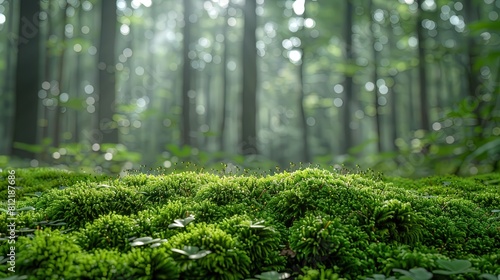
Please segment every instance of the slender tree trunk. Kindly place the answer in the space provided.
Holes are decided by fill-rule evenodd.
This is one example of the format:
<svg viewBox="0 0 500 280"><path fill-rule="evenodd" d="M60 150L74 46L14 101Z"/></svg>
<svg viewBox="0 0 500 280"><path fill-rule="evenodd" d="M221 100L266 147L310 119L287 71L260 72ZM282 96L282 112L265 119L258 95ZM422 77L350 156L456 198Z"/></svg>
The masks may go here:
<svg viewBox="0 0 500 280"><path fill-rule="evenodd" d="M208 127L208 133L211 129L212 117L211 111L212 113L211 104L211 84L213 77L211 73L211 69L209 69L207 74L206 77L204 93L205 93L205 123ZM203 145L205 150L209 150L210 140L210 136L208 136L205 132Z"/></svg>
<svg viewBox="0 0 500 280"><path fill-rule="evenodd" d="M426 65L425 56L425 49L424 44L425 40L424 35L424 30L422 24L423 19L423 14L422 5L425 0L418 0L418 17L417 21L416 30L418 42L418 52L419 64L418 68L419 72L419 90L420 111L421 129L428 131L430 127L429 118L427 87L428 84L426 74L427 69Z"/></svg>
<svg viewBox="0 0 500 280"><path fill-rule="evenodd" d="M76 144L80 142L80 135L81 131L80 122L80 114L81 114L79 110L73 110L74 115L73 130L73 140ZM82 71L82 67L76 67L75 72L74 80L75 84L74 86L75 94L75 98L78 99L81 97L82 79L83 72ZM81 6L78 9L78 26L81 27L83 20L83 15L84 11ZM76 65L82 65L82 57L80 53L76 53ZM78 33L74 35L84 36L81 32L77 31Z"/></svg>
<svg viewBox="0 0 500 280"><path fill-rule="evenodd" d="M243 68L242 94L241 105L242 110L241 121L241 152L245 155L258 154L257 145L256 118L257 108L257 60L256 37L257 18L256 11L256 0L246 0L244 8L244 21L243 56L242 66Z"/></svg>
<svg viewBox="0 0 500 280"><path fill-rule="evenodd" d="M41 10L39 1L25 0L20 0L20 17L17 47L18 47L17 58L16 78L14 119L13 138L13 146L11 150L11 155L26 158L34 158L35 154L23 148L23 144L34 145L38 144L38 125L38 95L39 83L40 49L40 36L39 15Z"/></svg>
<svg viewBox="0 0 500 280"><path fill-rule="evenodd" d="M227 65L229 49L229 41L227 38L228 29L228 25L227 21L230 17L226 9L226 16L224 22L222 33L224 40L224 45L221 64L222 66L222 113L220 123L218 139L219 147L219 151L223 152L226 150L225 143L226 117L227 119L227 102L228 94L227 75L228 77L227 69Z"/></svg>
<svg viewBox="0 0 500 280"><path fill-rule="evenodd" d="M302 136L302 160L307 163L311 161L310 151L309 150L308 131L307 118L304 106L305 95L304 84L305 62L305 51L304 47L301 48L302 54L301 62L298 69L299 75L299 96L298 101L300 118L300 122L302 133L301 138Z"/></svg>
<svg viewBox="0 0 500 280"><path fill-rule="evenodd" d="M63 17L62 34L62 42L61 40L62 47L59 59L58 70L59 71L58 76L58 90L56 91L57 97L55 109L54 129L53 138L53 147L59 147L60 143L61 131L61 123L62 115L60 103L60 95L63 91L65 85L63 80L64 78L65 67L64 66L65 59L66 41L65 29L68 19L67 15L67 11L69 4L65 1L62 17Z"/></svg>
<svg viewBox="0 0 500 280"><path fill-rule="evenodd" d="M372 80L374 84L373 100L375 109L375 130L377 137L377 148L376 152L382 152L382 145L381 122L380 117L379 94L377 83L378 79L379 79L378 74L378 65L379 57L378 52L375 48L376 40L375 30L374 25L376 24L373 19L374 5L374 0L370 0L369 5L369 10L371 26L371 50L372 54L373 64Z"/></svg>
<svg viewBox="0 0 500 280"><path fill-rule="evenodd" d="M391 111L390 113L391 135L391 139L390 148L393 152L397 150L396 140L398 137L398 116L402 116L398 110L399 107L398 104L400 101L397 95L396 86L393 85L389 87L389 91L388 93ZM389 41L389 45L388 49L389 53L393 50L397 49L392 27L390 25L390 29L386 32L388 32ZM399 71L397 73L391 76L394 81L398 79Z"/></svg>
<svg viewBox="0 0 500 280"><path fill-rule="evenodd" d="M349 71L345 74L344 91L345 95L344 104L343 117L344 139L344 144L341 153L347 153L349 149L353 146L352 130L350 126L351 120L351 107L354 100L355 100L354 96L353 85L354 87L353 78L354 73L350 73ZM346 63L349 64L354 63L353 42L352 34L353 18L354 10L352 0L346 0L346 6L344 28L345 52Z"/></svg>
<svg viewBox="0 0 500 280"><path fill-rule="evenodd" d="M12 129L11 120L12 122L11 107L12 109L14 104L13 79L13 71L10 70L13 68L13 57L12 50L18 45L10 43L6 45L6 57L5 55L6 65L5 78L3 86L2 95L3 106L2 115L2 119L5 120L5 126L1 126L3 127L2 135L3 133L3 139L12 139ZM15 15L14 10L14 2L10 1L8 9L8 16L7 31L8 35L13 33L13 28ZM0 154L8 154L11 150L11 142L6 140L1 148L0 146Z"/></svg>
<svg viewBox="0 0 500 280"><path fill-rule="evenodd" d="M190 48L191 33L191 29L192 25L189 18L192 13L192 7L191 0L183 0L184 10L184 16L183 39L183 57L182 92L182 118L181 141L181 145L185 145L192 146L191 135L191 109L191 101L189 96L189 92L191 89L191 70L190 59L188 55Z"/></svg>
<svg viewBox="0 0 500 280"><path fill-rule="evenodd" d="M115 112L116 92L116 80L115 57L116 31L117 22L116 1L102 1L101 20L101 31L99 45L99 102L98 111L99 127L102 134L101 143L118 143L118 132L116 122L112 119Z"/></svg>

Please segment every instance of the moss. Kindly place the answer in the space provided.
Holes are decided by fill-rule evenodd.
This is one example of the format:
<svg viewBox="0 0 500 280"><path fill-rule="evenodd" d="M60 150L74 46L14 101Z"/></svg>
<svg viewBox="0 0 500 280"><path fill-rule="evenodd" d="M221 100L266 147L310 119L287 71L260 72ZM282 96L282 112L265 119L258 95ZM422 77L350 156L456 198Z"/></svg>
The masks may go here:
<svg viewBox="0 0 500 280"><path fill-rule="evenodd" d="M34 279L49 279L48 274L66 277L71 273L83 279L129 279L142 277L146 279L199 277L206 279L242 279L271 271L288 272L296 276L307 274L311 279L322 273L331 277L352 279L377 273L388 275L395 268L410 269L417 266L432 270L437 259L469 259L479 271L499 274L500 214L491 211L500 208L500 175L494 174L471 177L435 176L416 180L385 177L368 173L346 174L311 168L265 176L244 175L232 176L193 172L159 175L134 174L115 179L43 168L15 170L18 177L17 207L31 206L36 209L19 212L16 216L16 229L29 228L35 232L35 238L19 237L21 273L28 274ZM131 249L130 237L167 238L167 242L156 248L148 248L151 244ZM168 227L177 219L183 219L194 215L194 220L186 226ZM6 233L8 212L0 212L0 230ZM54 254L34 257L41 249ZM9 251L5 240L0 250L4 255ZM0 263L2 271L7 271L5 263ZM34 233L18 231L19 236ZM170 249L186 250L184 254ZM30 197L29 192L40 192ZM1 204L5 211L6 200Z"/></svg>
<svg viewBox="0 0 500 280"><path fill-rule="evenodd" d="M79 173L76 173L60 169L48 168L30 168L26 169L15 169L16 182L16 186L20 186L16 190L16 197L19 199L29 195L33 195L38 192L47 192L48 190L68 187L78 182L84 182L88 183L93 182L100 182L108 180L108 177L101 175L95 175ZM0 201L6 201L7 199L8 170L0 171Z"/></svg>

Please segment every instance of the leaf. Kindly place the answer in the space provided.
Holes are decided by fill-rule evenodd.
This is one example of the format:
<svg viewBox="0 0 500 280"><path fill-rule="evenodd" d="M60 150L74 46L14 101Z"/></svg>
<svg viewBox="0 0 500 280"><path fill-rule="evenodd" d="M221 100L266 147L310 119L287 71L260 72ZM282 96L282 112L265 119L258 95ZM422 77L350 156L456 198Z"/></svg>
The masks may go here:
<svg viewBox="0 0 500 280"><path fill-rule="evenodd" d="M131 244L132 247L137 246L141 246L146 244L146 243L139 241L135 241L132 243Z"/></svg>
<svg viewBox="0 0 500 280"><path fill-rule="evenodd" d="M211 251L207 250L202 250L200 251L198 247L194 246L184 246L183 250L178 249L174 248L170 249L174 252L188 256L191 259L198 259L202 258L211 253Z"/></svg>
<svg viewBox="0 0 500 280"><path fill-rule="evenodd" d="M36 192L34 193L29 193L24 195L29 196L31 196L42 197L40 196L44 193L40 192Z"/></svg>
<svg viewBox="0 0 500 280"><path fill-rule="evenodd" d="M464 167L475 159L477 158L484 153L500 152L500 138L495 139L487 142L483 145L477 148L470 154L465 158L461 166Z"/></svg>
<svg viewBox="0 0 500 280"><path fill-rule="evenodd" d="M17 209L17 211L31 211L35 210L35 208L31 206L26 206L28 207L25 207Z"/></svg>
<svg viewBox="0 0 500 280"><path fill-rule="evenodd" d="M193 259L198 259L202 258L211 253L211 251L207 250L203 250L195 254L189 255L189 258L195 260Z"/></svg>
<svg viewBox="0 0 500 280"><path fill-rule="evenodd" d="M412 279L417 280L428 280L432 278L432 273L423 268L413 268L408 271L400 269L393 269L394 272L398 272Z"/></svg>
<svg viewBox="0 0 500 280"><path fill-rule="evenodd" d="M143 242L153 240L153 238L151 237L140 237L142 238L138 238L134 239L134 243L136 241Z"/></svg>
<svg viewBox="0 0 500 280"><path fill-rule="evenodd" d="M483 274L479 275L479 276L488 280L500 280L500 274L496 276L492 274Z"/></svg>
<svg viewBox="0 0 500 280"><path fill-rule="evenodd" d="M266 227L262 224L266 221L262 220L260 221L255 223L251 223L250 226L250 228L264 228Z"/></svg>
<svg viewBox="0 0 500 280"><path fill-rule="evenodd" d="M183 219L175 219L173 223L168 226L168 228L180 228L184 227L190 223L195 220L194 214L193 216L191 213L191 215Z"/></svg>
<svg viewBox="0 0 500 280"><path fill-rule="evenodd" d="M291 275L288 273L281 273L274 271L268 271L270 272L265 272L255 276L258 279L271 280L275 280L288 279Z"/></svg>
<svg viewBox="0 0 500 280"><path fill-rule="evenodd" d="M185 226L181 223L177 222L177 220L175 220L174 223L171 224L167 227L170 228L182 228Z"/></svg>
<svg viewBox="0 0 500 280"><path fill-rule="evenodd" d="M475 270L471 269L472 265L470 261L466 260L443 260L441 259L436 261L439 267L440 267L446 270L433 270L433 273L437 274L446 275L461 274L463 273L476 272Z"/></svg>

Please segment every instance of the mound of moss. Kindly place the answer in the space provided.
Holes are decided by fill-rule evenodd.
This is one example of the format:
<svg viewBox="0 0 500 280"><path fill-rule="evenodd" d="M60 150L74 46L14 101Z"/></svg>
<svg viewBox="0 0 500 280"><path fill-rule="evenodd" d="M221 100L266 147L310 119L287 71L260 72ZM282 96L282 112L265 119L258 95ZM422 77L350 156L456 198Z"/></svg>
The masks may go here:
<svg viewBox="0 0 500 280"><path fill-rule="evenodd" d="M339 279L403 277L414 279L429 279L434 276L443 277L490 278L500 274L500 173L464 178L450 176L425 178L416 180L376 176L370 172L348 174L320 169L307 168L268 176L244 175L218 175L201 172L187 172L163 175L134 174L118 178L73 173L52 169L16 169L16 212L7 211L7 170L0 174L3 179L0 225L3 242L0 248L0 277L26 277L30 279ZM7 218L15 218L17 240L8 239L12 221ZM10 261L13 247L15 252L15 274Z"/></svg>

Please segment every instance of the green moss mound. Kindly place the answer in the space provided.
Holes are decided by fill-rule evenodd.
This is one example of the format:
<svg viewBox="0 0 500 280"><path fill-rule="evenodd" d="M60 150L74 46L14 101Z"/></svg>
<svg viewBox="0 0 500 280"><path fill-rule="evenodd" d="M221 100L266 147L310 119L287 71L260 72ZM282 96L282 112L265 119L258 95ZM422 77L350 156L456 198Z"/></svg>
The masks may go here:
<svg viewBox="0 0 500 280"><path fill-rule="evenodd" d="M133 174L119 178L73 173L51 169L16 169L16 208L14 212L7 205L7 172L3 172L0 212L1 246L0 277L18 277L30 279L328 279L398 278L403 275L443 277L449 275L470 279L498 277L500 270L500 173L464 178L451 176L431 177L416 180L375 176L369 172L348 174L320 169L308 168L267 176L243 175L217 175L201 172L190 172L162 175ZM9 238L12 225L8 218L15 218L16 235L15 244ZM15 262L10 262L13 249L15 253ZM8 270L15 263L15 272Z"/></svg>

